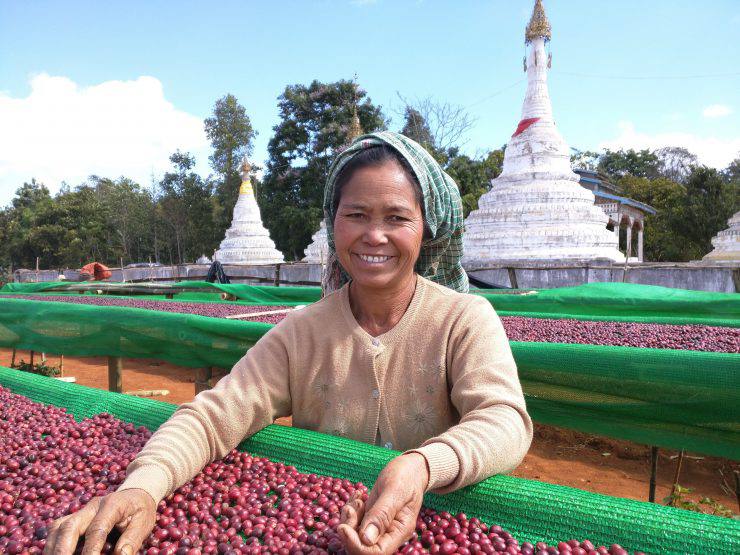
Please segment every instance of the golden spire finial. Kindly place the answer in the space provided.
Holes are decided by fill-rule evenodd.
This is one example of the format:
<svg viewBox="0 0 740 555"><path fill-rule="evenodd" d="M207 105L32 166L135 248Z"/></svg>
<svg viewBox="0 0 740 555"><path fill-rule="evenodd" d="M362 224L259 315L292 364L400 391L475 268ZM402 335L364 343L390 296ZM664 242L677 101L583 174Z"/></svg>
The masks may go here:
<svg viewBox="0 0 740 555"><path fill-rule="evenodd" d="M541 0L536 0L531 18L526 28L525 35L525 43L528 44L537 38L543 38L548 42L551 38L551 26L548 20Z"/></svg>
<svg viewBox="0 0 740 555"><path fill-rule="evenodd" d="M352 142L357 137L363 134L363 132L358 114L357 105L358 100L357 95L357 74L355 74L353 80L352 111L352 119L348 133L348 144Z"/></svg>
<svg viewBox="0 0 740 555"><path fill-rule="evenodd" d="M245 154L240 170L242 179L242 181L239 192L240 194L249 193L253 193L250 177L251 167Z"/></svg>
<svg viewBox="0 0 740 555"><path fill-rule="evenodd" d="M351 142L357 137L363 134L363 132L359 118L356 103L353 106L353 112L352 119L348 135L349 142Z"/></svg>

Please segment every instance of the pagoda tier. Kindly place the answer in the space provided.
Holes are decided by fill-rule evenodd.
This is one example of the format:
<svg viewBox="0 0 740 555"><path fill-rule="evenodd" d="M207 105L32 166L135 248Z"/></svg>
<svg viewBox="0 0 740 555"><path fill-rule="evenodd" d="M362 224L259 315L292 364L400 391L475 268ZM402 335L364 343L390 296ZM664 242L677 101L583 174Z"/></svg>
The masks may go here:
<svg viewBox="0 0 740 555"><path fill-rule="evenodd" d="M704 256L703 260L709 262L725 262L740 263L740 212L737 212L728 220L729 228L719 232L711 241L714 248L711 252Z"/></svg>
<svg viewBox="0 0 740 555"><path fill-rule="evenodd" d="M250 166L245 159L242 169L242 182L237 202L234 208L232 223L214 256L214 260L218 261L224 264L268 264L285 262L282 253L276 249L267 229L263 225L259 208L255 198L249 176Z"/></svg>
<svg viewBox="0 0 740 555"><path fill-rule="evenodd" d="M326 263L328 255L328 241L325 220L322 219L319 230L312 235L312 243L308 245L304 251L305 257L303 258L303 262L322 264Z"/></svg>
<svg viewBox="0 0 740 555"><path fill-rule="evenodd" d="M528 27L526 39L529 48L526 66L528 84L520 121L506 148L502 174L491 182L492 188L479 199L478 209L470 213L465 223L463 262L470 268L480 267L489 263L569 260L587 261L599 259L624 262L624 255L618 250L616 236L606 228L608 218L595 203L594 193L579 185L579 176L571 170L569 148L555 126L547 84L547 74L550 62L545 50L545 41L549 38L550 28L539 0L532 21Z"/></svg>

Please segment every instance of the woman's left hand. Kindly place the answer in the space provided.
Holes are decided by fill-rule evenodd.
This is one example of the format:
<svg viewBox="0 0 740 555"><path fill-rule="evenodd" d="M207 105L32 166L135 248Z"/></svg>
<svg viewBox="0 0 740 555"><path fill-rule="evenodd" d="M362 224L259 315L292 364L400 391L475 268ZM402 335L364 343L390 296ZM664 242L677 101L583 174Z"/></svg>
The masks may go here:
<svg viewBox="0 0 740 555"><path fill-rule="evenodd" d="M390 554L414 534L417 519L429 479L429 470L424 456L418 453L410 453L394 458L380 473L373 489L364 503L358 495L348 501L341 513L341 521L338 530L348 555L373 555Z"/></svg>

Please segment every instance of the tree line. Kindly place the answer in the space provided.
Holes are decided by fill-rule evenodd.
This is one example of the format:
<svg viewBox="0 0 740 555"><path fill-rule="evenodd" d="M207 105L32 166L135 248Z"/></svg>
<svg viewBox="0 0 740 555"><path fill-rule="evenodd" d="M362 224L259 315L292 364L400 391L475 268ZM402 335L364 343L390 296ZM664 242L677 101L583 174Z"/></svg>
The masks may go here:
<svg viewBox="0 0 740 555"><path fill-rule="evenodd" d="M181 263L192 262L202 255L211 256L230 224L241 181L240 168L242 157L251 154L255 132L245 108L229 93L217 100L204 126L213 151L209 159L212 172L206 178L194 171L195 159L190 153L177 151L170 156L171 167L161 178L145 185L126 177L92 176L74 187L64 184L54 196L44 184L32 179L20 186L10 204L0 210L0 270L35 267L37 257L41 268L79 267L94 260L113 266L135 262ZM334 83L289 84L278 98L279 121L268 144L268 159L264 168L253 167L252 181L265 226L287 260L300 260L322 218L323 189L331 160L349 141L355 112L364 133L388 128L391 120L354 81L342 80ZM679 147L656 150L587 152L574 151L573 166L596 170L618 186L626 196L653 206L659 211L645 221L645 259L657 261L685 261L699 259L711 249L710 238L726 226L726 220L739 208L740 158L721 171L701 166L694 155ZM501 173L505 146L472 156L462 153L464 135L474 122L462 109L428 99L409 100L399 96L402 102L397 112L404 119L400 132L423 144L460 186L465 215L477 208L478 198L490 188L490 181Z"/></svg>

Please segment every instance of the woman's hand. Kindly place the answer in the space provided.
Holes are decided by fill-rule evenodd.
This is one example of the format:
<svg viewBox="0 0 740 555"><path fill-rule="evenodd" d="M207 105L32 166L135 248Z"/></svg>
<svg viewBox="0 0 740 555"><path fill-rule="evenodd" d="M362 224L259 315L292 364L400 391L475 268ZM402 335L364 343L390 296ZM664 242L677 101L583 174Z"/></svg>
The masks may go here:
<svg viewBox="0 0 740 555"><path fill-rule="evenodd" d="M429 478L429 470L424 456L418 453L409 453L395 458L383 469L365 503L357 495L350 499L343 509L338 530L345 548L349 555L379 555L392 553L414 534L418 514L420 510Z"/></svg>
<svg viewBox="0 0 740 555"><path fill-rule="evenodd" d="M151 532L156 522L156 503L149 493L141 489L128 489L101 497L95 497L90 502L77 512L57 520L52 524L45 546L44 555L71 555L74 551L81 535L85 536L83 555L96 555L100 553L111 530L115 527L122 533L114 549L114 555L132 555L137 552L144 541Z"/></svg>

